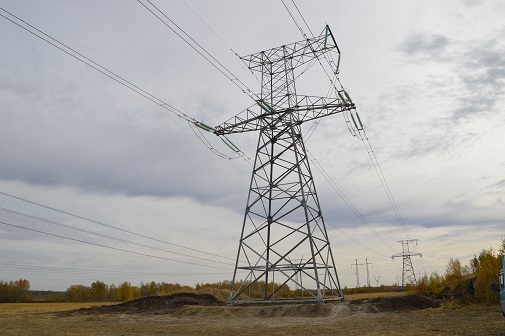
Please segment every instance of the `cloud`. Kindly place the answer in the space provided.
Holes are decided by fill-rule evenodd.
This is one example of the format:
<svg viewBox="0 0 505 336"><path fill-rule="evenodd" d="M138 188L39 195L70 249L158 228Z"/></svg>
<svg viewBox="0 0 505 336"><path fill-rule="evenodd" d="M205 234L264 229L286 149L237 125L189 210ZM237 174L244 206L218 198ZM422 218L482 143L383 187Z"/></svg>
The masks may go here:
<svg viewBox="0 0 505 336"><path fill-rule="evenodd" d="M406 158L429 155L433 153L448 155L453 158L461 153L455 148L466 148L478 142L486 133L474 126L476 121L482 122L501 112L500 107L504 97L505 63L505 46L498 39L478 40L462 37L449 39L442 35L426 33L416 33L409 35L399 47L403 55L407 56L406 73L418 74L420 70L424 75L424 81L398 85L395 89L397 99L401 99L403 105L425 105L424 110L416 121L407 120L413 125L426 131L410 135L409 146L404 146L399 152L399 157ZM435 53L439 57L432 57Z"/></svg>
<svg viewBox="0 0 505 336"><path fill-rule="evenodd" d="M496 108L497 104L503 97L504 91L503 87L505 82L505 47L499 44L495 39L484 44L472 48L461 56L462 61L459 65L460 77L463 87L462 98L459 99L459 107L452 111L450 115L450 119L455 122L477 115L497 113Z"/></svg>
<svg viewBox="0 0 505 336"><path fill-rule="evenodd" d="M484 0L464 0L463 3L464 4L470 7L474 7L479 6L483 4Z"/></svg>
<svg viewBox="0 0 505 336"><path fill-rule="evenodd" d="M449 43L449 39L442 35L415 34L407 37L404 41L400 46L400 50L409 56L432 58L432 55L437 55L442 52L447 47Z"/></svg>
<svg viewBox="0 0 505 336"><path fill-rule="evenodd" d="M502 180L491 185L494 187L501 187L499 188L505 187L505 179L503 180Z"/></svg>

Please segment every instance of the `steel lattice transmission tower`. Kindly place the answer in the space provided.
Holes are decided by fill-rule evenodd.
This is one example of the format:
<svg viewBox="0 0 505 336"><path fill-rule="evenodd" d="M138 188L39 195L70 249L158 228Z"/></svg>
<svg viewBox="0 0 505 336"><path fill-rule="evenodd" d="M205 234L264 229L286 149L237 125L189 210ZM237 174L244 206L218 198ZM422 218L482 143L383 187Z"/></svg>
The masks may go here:
<svg viewBox="0 0 505 336"><path fill-rule="evenodd" d="M250 69L261 74L261 94L253 107L249 108L214 129L214 134L221 135L258 131L259 135L233 278L229 303L252 300L257 301L275 301L285 284L298 291L300 300L320 301L343 298L330 244L303 139L301 125L305 122L354 109L354 105L349 96L343 89L335 89L335 98L298 95L295 87L296 70L310 62L330 62L332 75L337 76L340 52L330 29L327 25L320 36L242 57ZM333 56L338 57L337 63L331 60ZM243 281L238 279L244 273Z"/></svg>
<svg viewBox="0 0 505 336"><path fill-rule="evenodd" d="M412 239L410 240L402 240L397 242L402 243L402 253L399 253L392 256L392 258L403 257L402 280L402 286L404 289L406 285L416 285L417 283L412 263L411 256L418 256L422 257L421 253L410 252L409 244L415 242L417 246L418 239Z"/></svg>

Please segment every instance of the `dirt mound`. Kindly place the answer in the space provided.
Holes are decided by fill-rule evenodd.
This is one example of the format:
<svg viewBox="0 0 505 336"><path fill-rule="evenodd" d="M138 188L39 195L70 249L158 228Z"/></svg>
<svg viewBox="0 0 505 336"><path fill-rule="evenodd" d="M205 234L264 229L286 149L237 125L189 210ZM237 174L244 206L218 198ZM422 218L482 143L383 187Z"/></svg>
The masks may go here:
<svg viewBox="0 0 505 336"><path fill-rule="evenodd" d="M353 309L360 310L360 307L367 312L375 313L376 312L386 312L420 310L430 308L437 308L441 305L436 301L426 296L412 295L407 296L387 297L364 299L360 299L349 301L352 310Z"/></svg>
<svg viewBox="0 0 505 336"><path fill-rule="evenodd" d="M173 312L182 306L193 305L201 306L220 305L224 304L213 296L208 294L181 293L165 296L154 296L142 298L115 305L103 306L94 306L90 308L82 308L78 310L62 313L62 315L89 314L119 313L124 314L141 314L145 313L152 314L165 314Z"/></svg>
<svg viewBox="0 0 505 336"><path fill-rule="evenodd" d="M270 317L323 317L333 315L342 317L358 315L366 313L377 313L398 312L440 307L437 302L427 297L414 295L409 296L385 297L353 300L345 302L337 302L320 304L316 303L290 303L246 304L234 306L229 306L212 295L208 294L184 293L178 293L173 295L145 297L115 305L86 308L82 308L78 310L63 312L58 315L63 316L98 314L168 314L178 317L202 317L223 318L238 317L247 318Z"/></svg>
<svg viewBox="0 0 505 336"><path fill-rule="evenodd" d="M149 309L154 308L171 306L172 307L179 307L185 305L214 305L222 303L213 296L208 294L184 293L177 293L172 295L166 296L154 296L143 298L138 299L126 302L113 307L119 307L142 309Z"/></svg>

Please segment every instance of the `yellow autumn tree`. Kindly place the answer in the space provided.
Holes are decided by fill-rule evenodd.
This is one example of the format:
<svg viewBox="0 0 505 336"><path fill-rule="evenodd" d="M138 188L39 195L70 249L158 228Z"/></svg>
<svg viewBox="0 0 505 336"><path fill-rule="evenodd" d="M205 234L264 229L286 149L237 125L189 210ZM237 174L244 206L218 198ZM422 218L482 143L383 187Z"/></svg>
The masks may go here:
<svg viewBox="0 0 505 336"><path fill-rule="evenodd" d="M484 303L496 303L498 300L497 294L492 291L492 283L497 282L498 273L502 266L501 263L501 257L499 254L495 254L492 248L482 250L479 256L475 256L470 262L471 268L475 276L474 284L475 290L475 296L478 301Z"/></svg>

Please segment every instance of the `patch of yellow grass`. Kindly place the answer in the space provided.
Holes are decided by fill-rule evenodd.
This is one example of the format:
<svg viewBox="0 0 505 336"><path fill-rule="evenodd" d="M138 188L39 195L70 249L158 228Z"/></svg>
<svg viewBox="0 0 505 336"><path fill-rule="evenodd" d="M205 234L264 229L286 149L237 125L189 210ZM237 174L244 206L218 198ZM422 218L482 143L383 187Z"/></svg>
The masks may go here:
<svg viewBox="0 0 505 336"><path fill-rule="evenodd" d="M30 313L43 313L64 311L77 309L82 308L88 308L92 306L98 306L116 304L119 302L93 302L77 303L71 302L73 303L0 303L0 315L8 315Z"/></svg>
<svg viewBox="0 0 505 336"><path fill-rule="evenodd" d="M362 299L367 298L372 298L387 297L404 296L408 294L405 292L379 292L377 293L365 293L351 294L345 295L345 299L348 300Z"/></svg>

